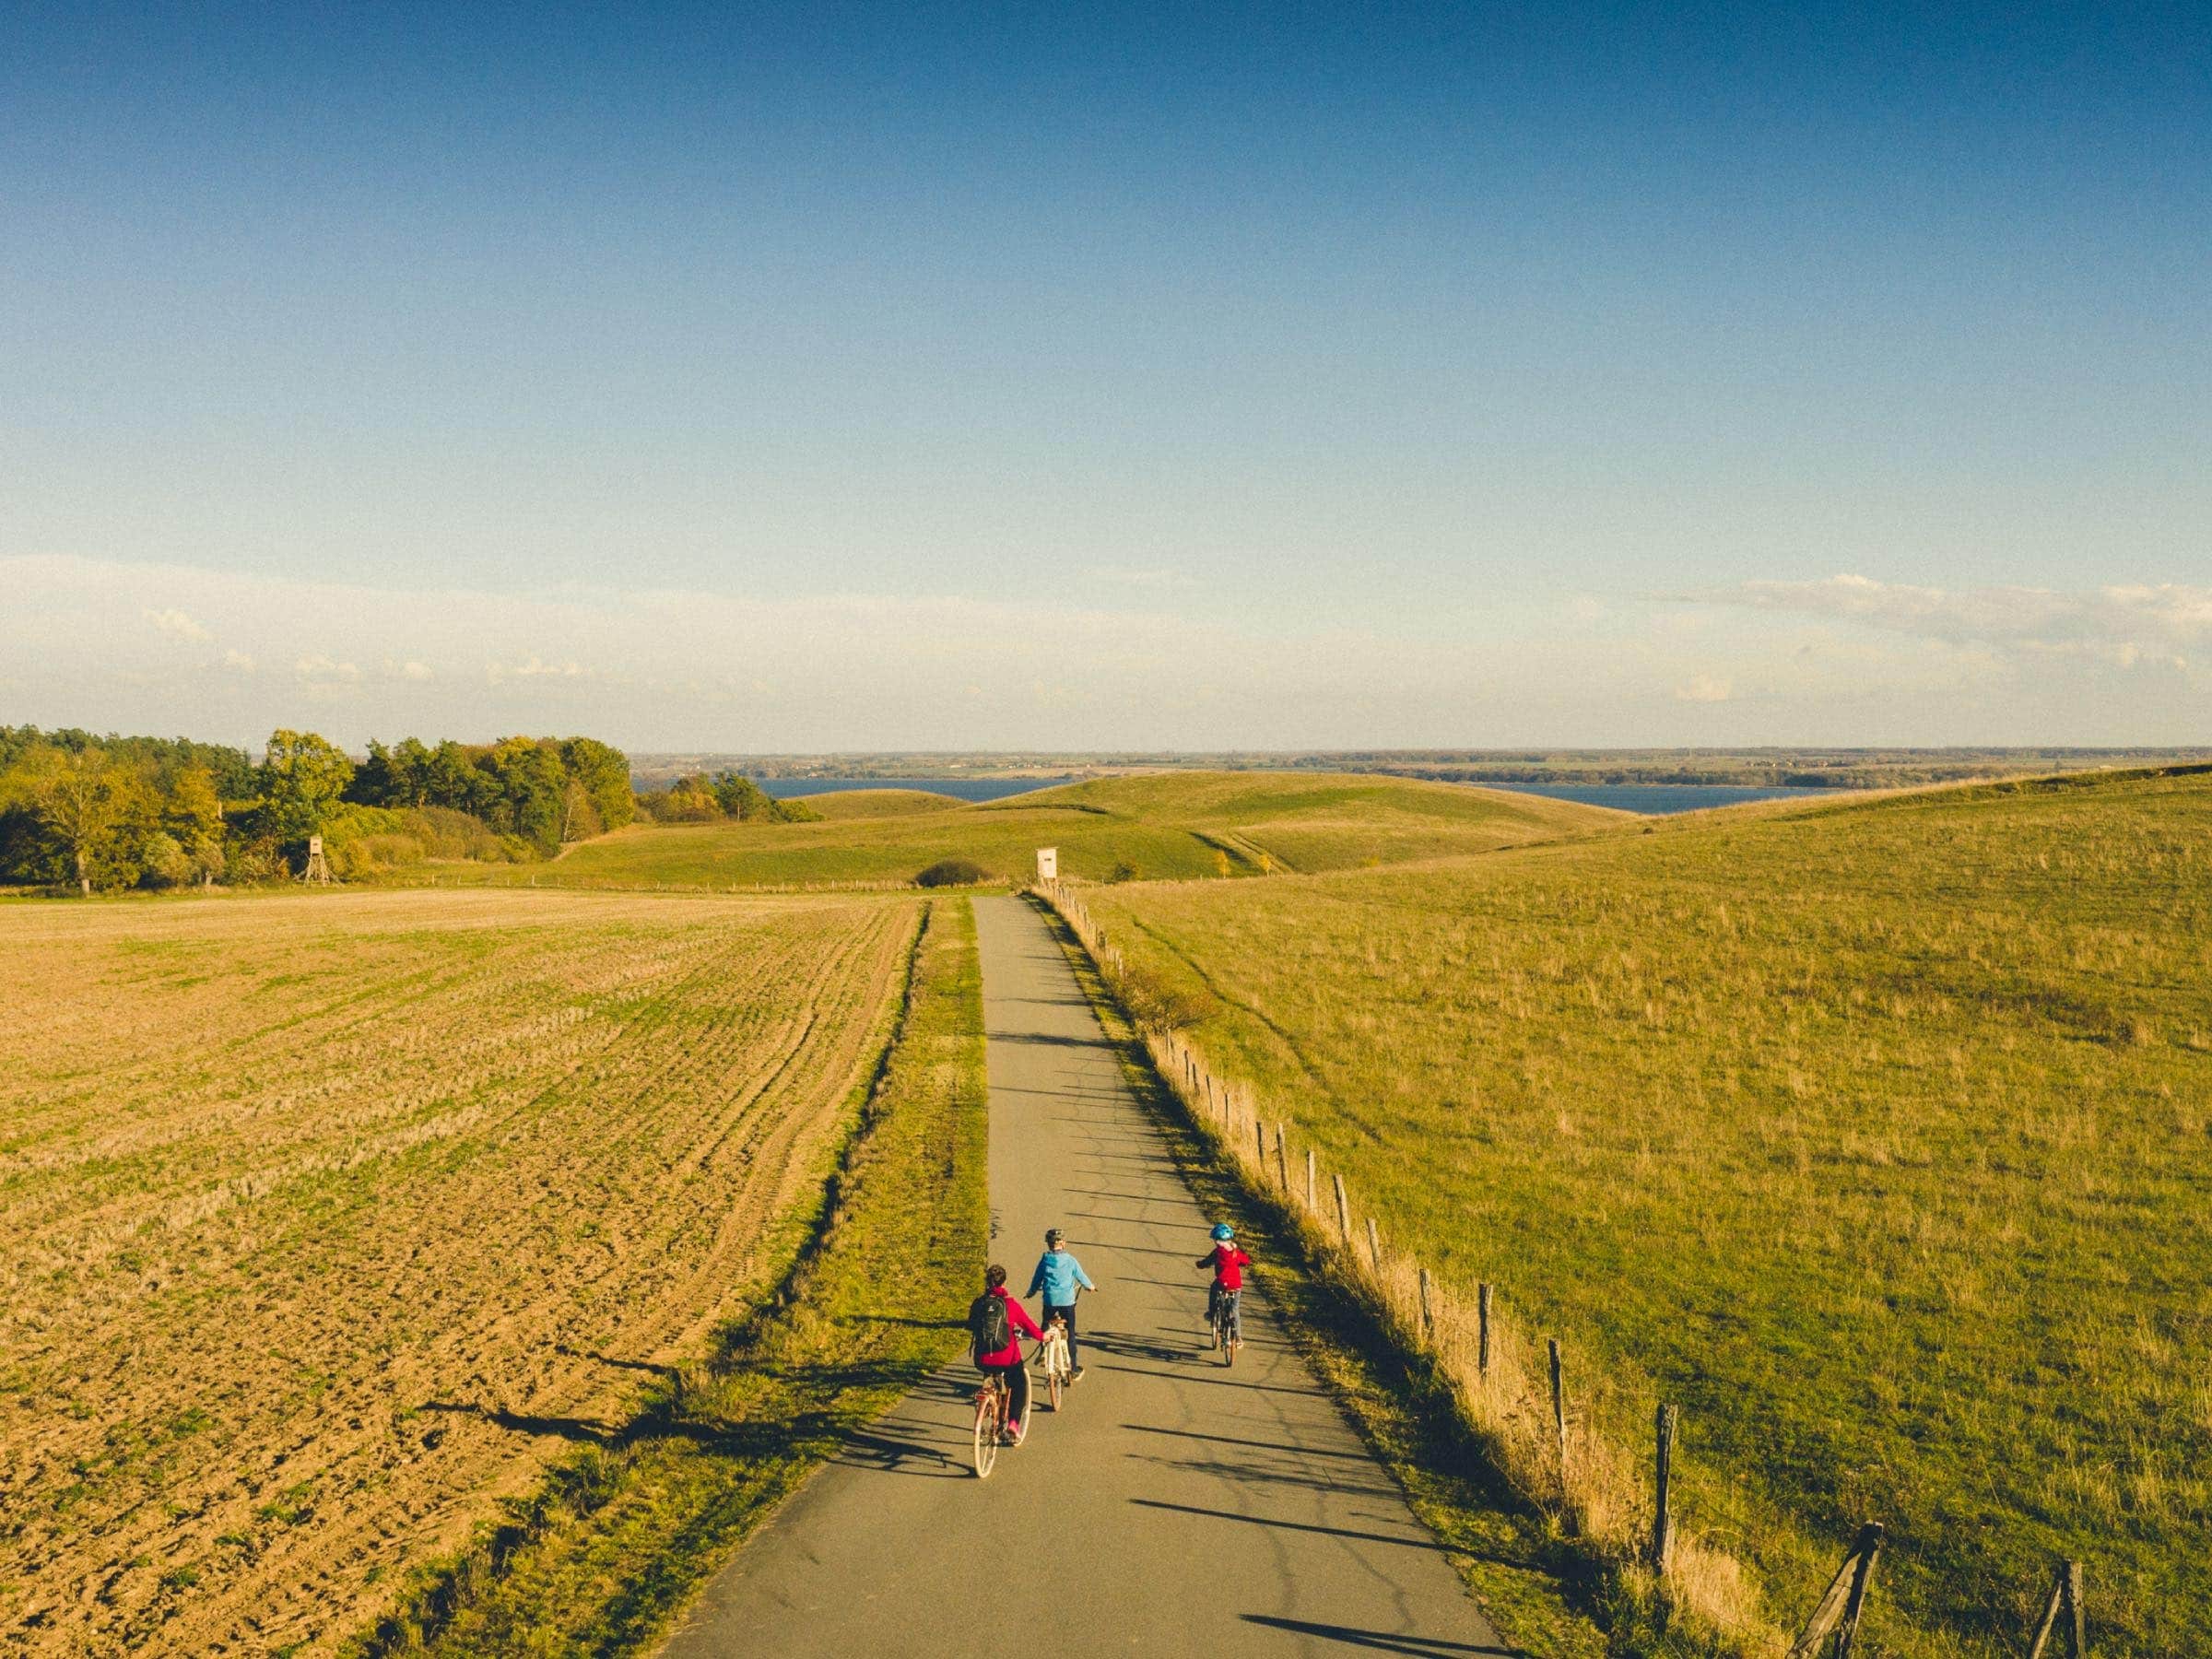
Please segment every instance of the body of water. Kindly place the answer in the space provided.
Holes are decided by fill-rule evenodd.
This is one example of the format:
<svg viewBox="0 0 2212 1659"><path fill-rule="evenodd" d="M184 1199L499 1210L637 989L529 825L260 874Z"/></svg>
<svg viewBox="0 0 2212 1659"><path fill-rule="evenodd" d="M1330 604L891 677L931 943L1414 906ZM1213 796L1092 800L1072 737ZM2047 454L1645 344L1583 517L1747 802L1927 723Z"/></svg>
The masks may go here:
<svg viewBox="0 0 2212 1659"><path fill-rule="evenodd" d="M1053 786L1070 781L1065 778L958 779L848 779L806 777L755 779L766 794L781 799L853 790L894 789L922 791L953 796L968 802L984 802Z"/></svg>
<svg viewBox="0 0 2212 1659"><path fill-rule="evenodd" d="M1665 815L1750 802L1836 795L1846 792L1814 787L1665 784L1611 784L1486 782L1483 787L1530 794L1650 815Z"/></svg>
<svg viewBox="0 0 2212 1659"><path fill-rule="evenodd" d="M1480 786L1536 794L1651 815L1665 815L1747 802L1829 795L1843 792L1816 788L1716 785L1496 782ZM1057 785L1071 780L1061 778L876 779L801 777L756 780L766 793L779 799L852 790L902 789L932 792L971 802L990 801Z"/></svg>

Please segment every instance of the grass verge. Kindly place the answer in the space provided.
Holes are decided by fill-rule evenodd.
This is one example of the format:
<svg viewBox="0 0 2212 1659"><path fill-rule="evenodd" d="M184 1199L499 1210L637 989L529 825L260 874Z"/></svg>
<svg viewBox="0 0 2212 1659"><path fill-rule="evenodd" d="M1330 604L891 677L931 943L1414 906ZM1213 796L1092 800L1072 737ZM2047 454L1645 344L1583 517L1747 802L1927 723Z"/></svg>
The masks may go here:
<svg viewBox="0 0 2212 1659"><path fill-rule="evenodd" d="M1534 1659L1700 1659L1725 1651L1689 1631L1660 1628L1652 1603L1620 1564L1562 1528L1556 1516L1515 1490L1434 1363L1401 1345L1380 1310L1333 1276L1308 1227L1269 1190L1248 1185L1207 1124L1192 1114L1157 1072L1140 1034L1074 933L1049 906L1039 906L1122 1058L1125 1080L1161 1131L1183 1178L1208 1213L1230 1217L1265 1265L1264 1291L1301 1353L1334 1391L1506 1641Z"/></svg>
<svg viewBox="0 0 2212 1659"><path fill-rule="evenodd" d="M355 1659L406 1655L628 1653L653 1641L743 1538L858 1426L883 1411L939 1366L958 1345L970 1287L982 1269L987 1225L987 1130L980 970L968 900L935 901L921 934L898 1027L822 1204L819 1228L771 1302L717 1334L711 1356L658 1378L628 1424L595 1435L460 1557L422 1572L402 1608L344 1651Z"/></svg>

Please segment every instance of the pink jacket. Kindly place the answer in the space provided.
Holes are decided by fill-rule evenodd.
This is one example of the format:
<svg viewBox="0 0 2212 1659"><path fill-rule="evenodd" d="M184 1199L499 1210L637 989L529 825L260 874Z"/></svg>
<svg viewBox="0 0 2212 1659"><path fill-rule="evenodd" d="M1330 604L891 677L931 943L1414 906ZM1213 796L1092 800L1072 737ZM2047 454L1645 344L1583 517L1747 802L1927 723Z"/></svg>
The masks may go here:
<svg viewBox="0 0 2212 1659"><path fill-rule="evenodd" d="M1012 1297L1003 1285L987 1292L1006 1300L1013 1333L1007 1347L1001 1352L978 1356L974 1362L980 1367L1013 1367L1021 1363L1020 1335L1025 1333L1033 1340L1041 1340L1042 1333L1018 1300Z"/></svg>

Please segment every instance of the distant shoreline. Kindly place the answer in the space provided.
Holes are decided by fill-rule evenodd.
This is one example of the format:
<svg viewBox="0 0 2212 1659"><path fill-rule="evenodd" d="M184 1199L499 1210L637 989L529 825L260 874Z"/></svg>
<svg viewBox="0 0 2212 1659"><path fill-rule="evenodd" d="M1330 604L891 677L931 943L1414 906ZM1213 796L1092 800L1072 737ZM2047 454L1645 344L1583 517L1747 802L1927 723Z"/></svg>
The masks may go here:
<svg viewBox="0 0 2212 1659"><path fill-rule="evenodd" d="M1133 773L1204 770L1374 774L1470 784L1632 788L1683 787L1832 792L1901 787L2212 760L2212 748L1812 748L1718 749L1390 749L1193 752L1143 751L794 754L637 753L631 756L632 776L641 787L686 775L733 770L762 782L938 788L956 782L1005 782L1031 788Z"/></svg>

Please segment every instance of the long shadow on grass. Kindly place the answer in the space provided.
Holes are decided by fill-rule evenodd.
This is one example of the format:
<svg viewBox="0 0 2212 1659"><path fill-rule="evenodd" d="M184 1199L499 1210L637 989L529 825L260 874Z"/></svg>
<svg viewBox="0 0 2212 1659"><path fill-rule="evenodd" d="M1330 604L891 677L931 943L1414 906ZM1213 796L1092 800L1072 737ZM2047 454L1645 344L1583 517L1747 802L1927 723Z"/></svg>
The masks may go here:
<svg viewBox="0 0 2212 1659"><path fill-rule="evenodd" d="M618 1426L592 1418L535 1416L473 1401L436 1400L423 1402L419 1409L434 1413L474 1416L507 1431L535 1437L550 1436L613 1451L626 1451L655 1441L684 1440L724 1456L756 1458L790 1450L792 1443L817 1441L849 1419L834 1408L804 1411L755 1423L685 1416L664 1396ZM935 1365L899 1360L851 1364L755 1367L752 1374L784 1385L797 1399L834 1398L853 1390L911 1389L933 1375ZM883 1322L940 1329L947 1322L887 1319Z"/></svg>

